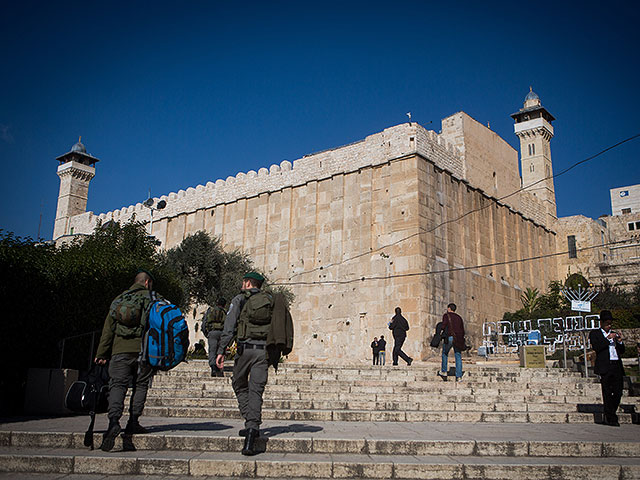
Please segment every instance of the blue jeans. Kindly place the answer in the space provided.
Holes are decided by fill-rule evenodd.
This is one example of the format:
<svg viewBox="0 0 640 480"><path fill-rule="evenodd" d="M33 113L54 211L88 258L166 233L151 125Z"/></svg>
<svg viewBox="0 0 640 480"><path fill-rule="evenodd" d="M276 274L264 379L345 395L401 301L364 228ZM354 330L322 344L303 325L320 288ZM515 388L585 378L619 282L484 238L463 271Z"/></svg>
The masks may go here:
<svg viewBox="0 0 640 480"><path fill-rule="evenodd" d="M455 374L456 378L461 378L463 374L462 370L462 366L461 351L453 346L453 337L449 335L447 342L443 343L442 356L441 372L446 375L448 371L448 354L451 348L454 347L455 365Z"/></svg>
<svg viewBox="0 0 640 480"><path fill-rule="evenodd" d="M379 365L385 365L385 358L386 352L384 351L380 351L379 354Z"/></svg>

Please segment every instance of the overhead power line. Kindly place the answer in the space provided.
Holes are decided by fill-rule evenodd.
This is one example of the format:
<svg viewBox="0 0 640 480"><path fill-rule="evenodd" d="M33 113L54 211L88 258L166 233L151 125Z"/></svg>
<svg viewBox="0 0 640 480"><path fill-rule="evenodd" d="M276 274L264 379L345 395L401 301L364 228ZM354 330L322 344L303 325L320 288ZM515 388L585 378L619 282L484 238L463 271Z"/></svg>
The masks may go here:
<svg viewBox="0 0 640 480"><path fill-rule="evenodd" d="M431 233L441 227L448 224L456 222L472 214L483 210L493 205L493 202L477 208L464 213L457 217L440 223L428 229L423 229L393 242L355 255L344 259L338 262L331 263L300 272L295 273L289 276L289 280L301 275L312 273L343 264L356 259L396 245L419 235ZM593 155L588 157L573 164L560 172L537 181L525 187L520 188L511 193L496 199L498 202L524 191L544 181L562 176L574 168L598 157L609 151L637 138L640 137L640 132L606 148ZM275 283L274 284L283 285L286 283Z"/></svg>
<svg viewBox="0 0 640 480"><path fill-rule="evenodd" d="M342 285L366 281L379 280L385 280L394 278L415 277L419 277L447 273L485 268L527 262L551 257L564 255L569 253L569 251L564 251L524 258L465 267L456 267L442 270L438 270L398 274L382 276L361 277L344 280L330 280L302 282L279 282L271 283L272 286L307 286L330 285ZM636 239L627 239L619 241L611 242L605 244L595 245L581 248L574 250L577 252L585 251L598 248L602 248L629 242Z"/></svg>

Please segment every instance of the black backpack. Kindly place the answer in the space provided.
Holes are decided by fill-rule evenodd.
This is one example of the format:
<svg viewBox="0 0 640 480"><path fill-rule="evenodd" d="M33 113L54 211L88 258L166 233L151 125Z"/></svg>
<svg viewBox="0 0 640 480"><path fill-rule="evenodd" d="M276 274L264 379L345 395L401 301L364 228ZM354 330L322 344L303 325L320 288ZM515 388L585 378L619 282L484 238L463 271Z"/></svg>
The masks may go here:
<svg viewBox="0 0 640 480"><path fill-rule="evenodd" d="M448 336L447 332L443 330L443 321L437 323L435 329L435 333L429 345L434 348L438 348L442 340L447 341Z"/></svg>
<svg viewBox="0 0 640 480"><path fill-rule="evenodd" d="M85 434L84 445L93 449L93 431L96 413L106 413L108 410L108 386L109 380L108 367L94 364L83 380L78 380L71 385L65 397L65 407L70 410L77 413L89 413L91 417L89 428Z"/></svg>

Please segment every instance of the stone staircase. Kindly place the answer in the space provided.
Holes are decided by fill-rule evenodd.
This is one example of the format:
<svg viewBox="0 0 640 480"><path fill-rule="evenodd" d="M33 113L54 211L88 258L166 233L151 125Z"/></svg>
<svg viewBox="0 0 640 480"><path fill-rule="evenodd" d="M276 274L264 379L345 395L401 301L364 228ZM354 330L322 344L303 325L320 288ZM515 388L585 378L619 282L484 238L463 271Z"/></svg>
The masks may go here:
<svg viewBox="0 0 640 480"><path fill-rule="evenodd" d="M620 428L594 424L600 405L600 386L596 381L562 369L526 369L505 365L468 365L462 382L444 382L436 376L436 364L403 367L282 365L277 374L271 370L264 403L261 454L254 457L242 457L238 429L242 427L229 378L210 378L207 363L195 360L154 378L142 423L152 428L150 434L134 436L135 451L123 451L120 438L113 452L91 451L82 445L88 417L68 417L56 419L9 419L0 425L0 473L0 478L9 478L21 471L29 474L44 473L82 478L86 475L144 475L154 478L186 478L196 476L245 478L482 479L576 479L640 479L640 439L637 434L636 397L624 397ZM106 428L106 416L100 416L96 428L99 433ZM99 446L102 435L97 432L93 440Z"/></svg>
<svg viewBox="0 0 640 480"><path fill-rule="evenodd" d="M318 421L494 422L539 423L594 423L594 415L600 411L601 389L595 378L584 379L579 373L560 369L524 369L514 366L497 366L469 365L461 382L450 381L444 382L436 375L437 367L338 367L285 365L275 374L271 371L264 397L263 420ZM167 417L240 418L229 378L210 378L207 369L197 364L189 364L155 378L147 403L146 414ZM621 423L632 423L640 397L624 397L620 416Z"/></svg>

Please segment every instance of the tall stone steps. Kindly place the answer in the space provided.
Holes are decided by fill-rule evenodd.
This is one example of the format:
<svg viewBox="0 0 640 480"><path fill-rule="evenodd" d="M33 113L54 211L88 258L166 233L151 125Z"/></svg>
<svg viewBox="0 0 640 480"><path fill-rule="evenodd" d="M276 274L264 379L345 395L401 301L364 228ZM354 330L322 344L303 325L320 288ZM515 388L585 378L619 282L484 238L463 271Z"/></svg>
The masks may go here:
<svg viewBox="0 0 640 480"><path fill-rule="evenodd" d="M291 478L322 479L337 478L442 479L457 478L472 479L521 480L524 474L529 479L640 479L640 443L627 441L577 440L479 440L407 439L405 435L386 435L384 439L356 435L331 438L321 433L292 436L262 438L259 448L267 452L251 458L240 456L241 437L213 432L199 435L179 433L133 436L137 452L123 452L120 438L113 452L90 451L83 447L84 434L69 432L51 433L14 431L0 433L0 472L46 473L67 475L136 475L167 479L167 475L248 478ZM94 440L98 445L101 435L95 435Z"/></svg>
<svg viewBox="0 0 640 480"><path fill-rule="evenodd" d="M351 401L303 400L293 400L271 399L265 398L263 405L263 409L327 410L332 409L351 410L392 411L429 411L433 409L435 404L431 402L395 402ZM437 411L489 412L493 411L506 412L547 412L564 413L575 411L575 404L543 403L537 404L517 402L513 403L495 402L451 402L438 404ZM200 398L178 397L149 397L146 402L147 407L215 408L237 408L237 401L232 398ZM622 407L620 413L625 413Z"/></svg>
<svg viewBox="0 0 640 480"><path fill-rule="evenodd" d="M426 411L357 410L287 409L263 409L262 416L263 420L304 421L389 422L447 422L464 423L468 422L499 423L580 423L593 424L595 417L593 413L532 411L526 412L490 411L484 412L464 411L442 411L438 410ZM237 408L172 407L154 407L150 406L145 408L145 414L155 416L185 418L241 418ZM620 423L633 423L634 415L627 413L620 413Z"/></svg>
<svg viewBox="0 0 640 480"><path fill-rule="evenodd" d="M323 454L418 455L440 455L445 450L449 455L483 457L542 457L627 458L634 457L640 462L640 442L616 441L614 437L606 441L595 439L591 441L572 440L432 440L397 438L374 438L360 437L330 438L320 435L305 434L293 437L264 436L259 439L259 449L274 453ZM218 434L212 435L199 435L184 433L152 433L132 437L137 451L152 451L239 452L243 444L243 438L233 435ZM30 449L42 453L49 449L75 449L84 450L84 433L64 432L0 431L0 448ZM114 452L122 451L122 437L117 437ZM100 445L102 435L95 433L94 444Z"/></svg>
<svg viewBox="0 0 640 480"><path fill-rule="evenodd" d="M280 366L276 375L284 375L293 378L318 379L316 380L329 379L381 378L390 379L428 379L434 377L439 365L435 364L429 364L424 366L396 367L361 366L357 367L345 366ZM532 369L523 369L519 367L504 366L491 368L474 365L465 365L464 369L466 377L488 377L507 380L511 378L582 378L581 373L570 370L554 368ZM208 363L199 360L183 364L172 370L162 374L168 376L196 376L209 377Z"/></svg>
<svg viewBox="0 0 640 480"><path fill-rule="evenodd" d="M436 399L442 400L466 402L471 401L491 401L543 403L550 401L554 403L587 403L600 400L601 396L600 387L592 389L532 388L504 389L470 388L461 387L455 388L443 388L439 386L405 389L382 389L359 387L344 385L333 387L309 384L278 386L266 386L265 397L287 400L321 399L336 401L347 400L360 401L392 401L429 402ZM209 384L182 386L155 384L149 393L150 397L232 398L230 384ZM624 396L624 402L637 405L640 398Z"/></svg>
<svg viewBox="0 0 640 480"><path fill-rule="evenodd" d="M56 449L40 452L29 449L0 449L0 472L45 472L66 475L118 475L125 476L144 475L148 478L165 478L170 475L216 478L247 478L353 479L447 479L458 478L468 480L520 480L524 478L531 480L570 480L590 478L601 480L640 479L640 467L634 459L615 458L561 457L552 458L524 457L469 457L449 455L426 456L351 454L315 454L265 453L253 458L242 457L235 453L201 452L127 452L108 454L98 451L83 451L64 449Z"/></svg>
<svg viewBox="0 0 640 480"><path fill-rule="evenodd" d="M438 365L413 368L382 368L375 366L319 366L285 365L275 374L271 373L264 395L263 418L283 420L412 422L417 421L464 422L592 423L601 401L601 388L594 378L583 378L579 373L561 369L524 369L512 366L469 365L462 382L444 382L434 374ZM147 414L186 418L239 418L230 378L210 378L207 362L193 362L157 376L149 393ZM629 423L636 419L632 412L640 403L640 399L624 397L625 408L620 411L621 422Z"/></svg>

